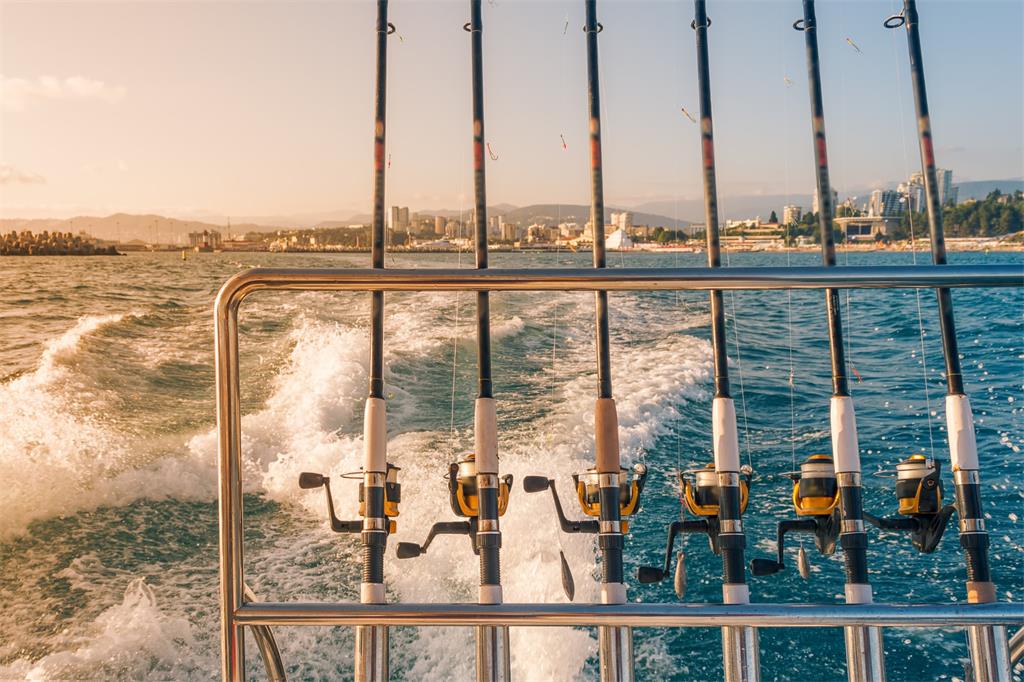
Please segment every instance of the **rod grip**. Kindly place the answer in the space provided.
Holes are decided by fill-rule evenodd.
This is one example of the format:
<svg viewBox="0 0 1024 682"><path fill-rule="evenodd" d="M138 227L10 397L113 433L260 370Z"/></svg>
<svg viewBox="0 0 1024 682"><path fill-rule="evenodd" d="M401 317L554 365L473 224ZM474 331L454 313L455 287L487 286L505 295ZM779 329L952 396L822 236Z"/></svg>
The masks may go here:
<svg viewBox="0 0 1024 682"><path fill-rule="evenodd" d="M475 404L474 425L475 451L475 463L478 474L497 474L499 470L497 436L496 403L494 398L476 398Z"/></svg>
<svg viewBox="0 0 1024 682"><path fill-rule="evenodd" d="M615 400L611 398L598 398L595 405L595 452L596 468L598 473L618 473L620 469L618 427L618 421Z"/></svg>
<svg viewBox="0 0 1024 682"><path fill-rule="evenodd" d="M386 417L386 404L383 398L368 397L365 408L364 417L364 472L385 473L387 468L386 457L387 436Z"/></svg>

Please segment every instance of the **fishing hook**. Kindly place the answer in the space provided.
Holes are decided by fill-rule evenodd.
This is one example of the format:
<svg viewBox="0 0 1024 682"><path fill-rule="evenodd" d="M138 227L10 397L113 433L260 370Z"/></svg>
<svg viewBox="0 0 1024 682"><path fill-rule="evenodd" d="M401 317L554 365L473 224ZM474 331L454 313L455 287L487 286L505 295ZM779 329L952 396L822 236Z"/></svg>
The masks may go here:
<svg viewBox="0 0 1024 682"><path fill-rule="evenodd" d="M563 150L567 150L568 149L566 141L564 137L564 134L560 134Z"/></svg>
<svg viewBox="0 0 1024 682"><path fill-rule="evenodd" d="M491 147L489 141L486 145L486 146L488 153L489 156L492 161L497 161L499 157L495 154L492 152Z"/></svg>

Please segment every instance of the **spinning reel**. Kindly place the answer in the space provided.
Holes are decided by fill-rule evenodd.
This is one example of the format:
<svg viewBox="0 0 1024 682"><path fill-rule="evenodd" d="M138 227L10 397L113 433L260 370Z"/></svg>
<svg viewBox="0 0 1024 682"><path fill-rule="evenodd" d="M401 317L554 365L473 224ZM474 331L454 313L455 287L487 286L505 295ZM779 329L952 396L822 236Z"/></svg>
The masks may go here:
<svg viewBox="0 0 1024 682"><path fill-rule="evenodd" d="M930 460L921 454L914 454L897 465L895 491L898 502L898 513L903 517L893 518L879 518L865 512L863 518L879 529L909 532L914 547L923 553L930 553L935 550L943 535L950 517L955 510L954 504L943 506L943 485L941 479L941 464L936 460Z"/></svg>
<svg viewBox="0 0 1024 682"><path fill-rule="evenodd" d="M299 487L303 489L313 489L321 487L325 488L328 513L331 523L331 529L338 533L361 533L364 529L364 523L363 519L348 521L342 521L337 518L334 507L329 478L318 473L302 472L299 478ZM386 525L386 533L395 533L396 523L393 518L399 516L399 504L401 500L401 486L397 481L397 475L400 468L389 463L385 477L384 490L384 511L388 521ZM366 513L365 484L361 481L359 485L359 514L365 517ZM343 474L342 478L363 478L361 473Z"/></svg>
<svg viewBox="0 0 1024 682"><path fill-rule="evenodd" d="M816 454L811 456L800 465L800 472L791 472L790 477L793 481L792 502L797 515L804 518L779 522L777 534L777 560L765 559L752 559L751 570L755 576L772 575L784 569L784 539L787 532L812 533L818 551L826 557L834 554L841 527L839 506L840 494L832 457L824 454ZM801 544L798 554L798 569L802 578L807 579L810 574L809 562Z"/></svg>
<svg viewBox="0 0 1024 682"><path fill-rule="evenodd" d="M644 488L648 474L647 466L637 462L630 471L621 467L618 474L618 502L622 534L628 533L629 523L628 518L637 511L641 494ZM561 530L566 533L599 533L601 521L597 520L570 520L566 517L556 489L554 480L543 476L528 476L523 479L524 492L535 493L550 490ZM578 502L584 514L591 517L600 517L602 507L600 475L594 467L572 477L576 490ZM574 584L564 554L560 552L561 556L563 588L571 602L574 595Z"/></svg>
<svg viewBox="0 0 1024 682"><path fill-rule="evenodd" d="M474 454L469 454L464 459L450 464L448 476L449 500L452 511L458 516L468 520L453 522L438 522L433 525L423 545L412 542L400 542L397 547L397 557L401 559L413 558L425 553L436 536L441 535L469 535L474 553L479 555L480 549L477 540L477 534L481 529L480 510L482 504L488 504L482 498L478 485L477 468ZM505 514L513 480L511 473L499 478L497 490L497 518Z"/></svg>
<svg viewBox="0 0 1024 682"><path fill-rule="evenodd" d="M714 464L710 463L704 467L678 473L681 504L696 519L676 521L669 525L664 563L663 567L640 566L637 573L638 581L645 584L660 582L669 576L675 539L680 534L702 533L708 536L710 548L717 555L722 554L719 539L721 532L721 522L719 518L719 489L718 476ZM743 465L740 472L740 513L745 512L749 498L749 489L752 477L752 468ZM680 550L675 567L675 591L680 598L685 594L686 580L685 553Z"/></svg>

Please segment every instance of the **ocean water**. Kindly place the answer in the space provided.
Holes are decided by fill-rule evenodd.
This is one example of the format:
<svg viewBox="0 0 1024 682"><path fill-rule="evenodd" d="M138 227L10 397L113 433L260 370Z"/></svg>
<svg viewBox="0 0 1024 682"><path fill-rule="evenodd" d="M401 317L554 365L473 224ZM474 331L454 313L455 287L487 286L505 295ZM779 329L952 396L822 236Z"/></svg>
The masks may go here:
<svg viewBox="0 0 1024 682"><path fill-rule="evenodd" d="M124 258L0 258L0 679L211 679L218 674L216 455L211 305L219 286L234 272L252 266L362 266L366 255L201 254L183 262L176 254L134 254ZM359 468L367 362L368 297L364 294L260 293L246 301L241 313L247 581L261 598L276 600L355 600L358 595L358 538L329 532L321 492L298 489L297 474L308 469L336 476ZM592 456L593 300L590 294L507 294L492 296L495 378L503 469L517 476L504 527L503 578L508 602L562 601L557 548L563 548L575 572L578 602L596 596L597 554L594 537L559 535L548 495L525 495L517 480L528 474L551 475L570 504L570 474L588 467ZM666 526L680 514L674 472L710 461L711 369L706 292L611 295L613 381L620 411L623 459L648 464L652 475L627 543L628 570L661 560ZM829 370L823 296L815 292L726 293L732 374L743 456L757 471L745 520L749 557L773 554L776 521L791 517L789 481L781 475L810 453L828 451ZM471 448L475 366L473 295L428 292L388 296L386 323L390 459L402 468L403 499L395 541L422 540L433 521L451 519L444 478L448 461ZM947 462L941 353L932 291L855 291L843 297L859 424L868 511L895 513L891 480L871 475L918 451ZM991 289L954 292L967 385L975 411L994 576L1000 600L1024 600L1024 291ZM877 602L962 602L965 574L954 522L936 554L920 556L903 536L870 530L869 564ZM390 550L386 572L390 598L409 601L474 601L478 567L466 538L440 538L427 556L399 563ZM721 676L720 632L714 628L636 630L637 678L648 680L714 680ZM594 679L597 671L595 633L590 629L513 629L512 666L518 680ZM439 680L473 678L473 635L469 629L407 628L392 632L394 679ZM763 675L765 680L829 680L845 678L841 630L761 630ZM885 632L888 672L892 680L961 679L967 651L962 630L891 630ZM293 679L351 678L353 633L343 628L280 628L276 635ZM812 558L811 580L796 575L794 542L784 574L750 580L753 601L842 603L842 556ZM721 565L700 536L686 540L690 602L719 602ZM588 266L587 254L493 254L492 267ZM700 254L611 255L612 266L701 265ZM388 256L388 267L472 266L471 254ZM732 265L818 264L815 254L731 255ZM629 587L631 601L675 601L670 583ZM355 483L338 480L335 490L339 516L356 514ZM840 263L908 263L910 254L840 254ZM961 263L1022 262L1021 253L969 253L950 257ZM255 646L248 646L249 677L263 677Z"/></svg>

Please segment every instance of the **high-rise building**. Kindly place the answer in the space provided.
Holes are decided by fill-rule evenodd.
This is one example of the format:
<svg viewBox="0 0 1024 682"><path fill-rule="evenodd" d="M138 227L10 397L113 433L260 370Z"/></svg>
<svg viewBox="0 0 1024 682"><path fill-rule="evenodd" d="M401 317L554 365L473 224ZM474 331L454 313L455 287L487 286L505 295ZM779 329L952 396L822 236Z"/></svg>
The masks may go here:
<svg viewBox="0 0 1024 682"><path fill-rule="evenodd" d="M499 237L501 233L500 228L501 222L501 218L498 216L490 216L488 220L488 235L492 237Z"/></svg>
<svg viewBox="0 0 1024 682"><path fill-rule="evenodd" d="M793 225L798 224L802 214L802 207L798 205L794 205L790 204L783 207L782 224Z"/></svg>
<svg viewBox="0 0 1024 682"><path fill-rule="evenodd" d="M944 206L950 203L955 204L957 199L957 192L953 185L953 171L948 169L936 169L937 181L937 192L941 205Z"/></svg>
<svg viewBox="0 0 1024 682"><path fill-rule="evenodd" d="M442 236L445 234L446 219L442 216L436 216L434 220L434 231L435 235Z"/></svg>
<svg viewBox="0 0 1024 682"><path fill-rule="evenodd" d="M501 231L501 239L504 241L514 241L518 239L518 226L514 223L506 223L502 218L500 227Z"/></svg>
<svg viewBox="0 0 1024 682"><path fill-rule="evenodd" d="M871 193L869 203L868 215L875 217L893 217L901 215L906 204L900 202L901 194L897 191L876 189Z"/></svg>
<svg viewBox="0 0 1024 682"><path fill-rule="evenodd" d="M614 213L612 223L617 229L621 229L628 233L632 227L632 222L633 216L631 212L624 211L617 214L617 221Z"/></svg>
<svg viewBox="0 0 1024 682"><path fill-rule="evenodd" d="M819 195L816 188L813 196L812 207L812 212L816 214L820 213L820 204ZM838 195L837 190L834 189L832 190L833 200L832 204L833 208L833 212L838 204Z"/></svg>

